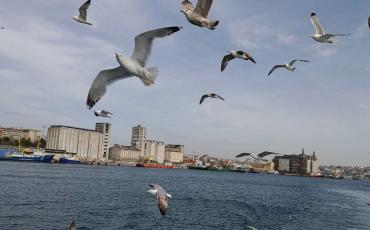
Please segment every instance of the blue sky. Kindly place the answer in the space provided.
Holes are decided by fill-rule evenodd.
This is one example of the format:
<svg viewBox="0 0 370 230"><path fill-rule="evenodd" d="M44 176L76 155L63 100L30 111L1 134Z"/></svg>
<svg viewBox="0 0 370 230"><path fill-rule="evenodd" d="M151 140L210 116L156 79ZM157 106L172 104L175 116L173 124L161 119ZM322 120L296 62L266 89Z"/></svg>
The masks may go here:
<svg viewBox="0 0 370 230"><path fill-rule="evenodd" d="M112 123L112 143L129 144L132 126L140 123L148 128L150 138L176 144L184 144L188 153L209 154L229 158L243 151L256 152L270 150L287 154L300 152L303 147L309 152L315 150L322 164L358 165L370 165L370 58L370 31L367 25L367 19L370 14L370 2L366 0L348 1L296 1L290 0L274 1L246 0L214 1L208 17L221 21L215 32L190 25L181 12L181 1L167 0L153 1L149 0L131 1L118 0L92 1L87 17L94 25L90 27L75 22L70 17L77 14L77 9L84 1L13 0L5 2L0 9L0 24L7 28L0 31L0 92L0 125L33 128L58 124L89 128L93 128L96 122L108 121ZM131 55L134 45L134 37L143 31L166 26L184 26L183 30L169 37L156 40L148 66L159 66L160 73L154 87L145 87L137 77L120 81L109 87L108 92L94 108L109 110L115 114L111 120L96 118L85 106L86 97L92 81L100 70L116 67L115 52ZM334 44L318 44L308 37L314 30L309 19L312 9L316 12L325 31L335 33L352 33L351 37L339 37ZM238 60L231 62L224 72L220 73L220 62L228 49L243 50L252 54L258 64ZM266 75L273 65L282 64L294 58L309 59L312 63L298 63L295 73L277 69L269 79ZM201 94L215 92L226 98L226 102L210 100L199 107L198 103Z"/></svg>

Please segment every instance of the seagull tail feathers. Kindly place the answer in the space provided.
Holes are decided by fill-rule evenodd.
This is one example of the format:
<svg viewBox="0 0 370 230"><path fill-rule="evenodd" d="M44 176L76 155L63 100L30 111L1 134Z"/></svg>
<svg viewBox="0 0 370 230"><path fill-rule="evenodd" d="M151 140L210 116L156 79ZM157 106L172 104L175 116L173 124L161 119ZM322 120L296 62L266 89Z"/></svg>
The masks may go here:
<svg viewBox="0 0 370 230"><path fill-rule="evenodd" d="M147 68L147 70L150 74L145 77L147 78L140 78L144 84L144 85L149 86L155 83L155 81L158 75L159 71L157 67L149 67L151 68Z"/></svg>

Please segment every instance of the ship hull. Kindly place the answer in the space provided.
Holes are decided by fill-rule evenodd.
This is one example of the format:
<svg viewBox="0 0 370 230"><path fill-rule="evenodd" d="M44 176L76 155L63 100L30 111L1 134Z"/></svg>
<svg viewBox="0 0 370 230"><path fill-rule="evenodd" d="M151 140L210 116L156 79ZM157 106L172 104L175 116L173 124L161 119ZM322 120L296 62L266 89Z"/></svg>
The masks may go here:
<svg viewBox="0 0 370 230"><path fill-rule="evenodd" d="M62 164L81 164L81 161L77 160L73 160L65 158L60 158L59 163Z"/></svg>
<svg viewBox="0 0 370 230"><path fill-rule="evenodd" d="M1 156L0 161L7 161L24 162L28 162L45 163L51 163L54 156L55 155L47 155L43 156L8 156L2 157Z"/></svg>

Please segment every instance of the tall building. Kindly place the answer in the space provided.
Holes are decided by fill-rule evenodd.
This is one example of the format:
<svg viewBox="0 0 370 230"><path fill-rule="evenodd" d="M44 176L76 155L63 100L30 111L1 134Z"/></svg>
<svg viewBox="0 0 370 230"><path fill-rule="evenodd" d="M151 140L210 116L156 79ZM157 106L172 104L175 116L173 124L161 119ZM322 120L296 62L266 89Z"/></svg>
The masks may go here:
<svg viewBox="0 0 370 230"><path fill-rule="evenodd" d="M66 154L76 155L78 157L83 160L88 160L90 161L97 160L99 161L105 159L103 156L103 148L106 141L103 132L81 128L67 126L57 125L53 125L48 128L47 136L46 151L53 153L58 153L62 152ZM107 141L109 142L109 137Z"/></svg>
<svg viewBox="0 0 370 230"><path fill-rule="evenodd" d="M0 128L0 137L4 138L5 137L16 140L24 139L28 139L32 142L36 142L40 140L41 136L41 131L39 130L30 129L16 128Z"/></svg>
<svg viewBox="0 0 370 230"><path fill-rule="evenodd" d="M132 131L131 146L140 150L144 153L145 143L147 139L147 132L146 128L140 125L138 125L134 127L133 126Z"/></svg>
<svg viewBox="0 0 370 230"><path fill-rule="evenodd" d="M99 132L103 134L104 143L103 144L103 158L108 159L109 149L109 142L111 130L111 124L109 123L96 123L95 130L95 131Z"/></svg>

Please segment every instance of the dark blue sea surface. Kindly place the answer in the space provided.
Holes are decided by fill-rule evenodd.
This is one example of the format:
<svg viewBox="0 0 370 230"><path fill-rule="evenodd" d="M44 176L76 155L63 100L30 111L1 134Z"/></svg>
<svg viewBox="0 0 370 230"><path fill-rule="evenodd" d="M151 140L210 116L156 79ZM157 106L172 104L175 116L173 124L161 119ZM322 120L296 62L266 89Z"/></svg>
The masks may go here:
<svg viewBox="0 0 370 230"><path fill-rule="evenodd" d="M370 181L340 180L300 177L222 172L213 172L178 169L153 169L122 167L47 164L4 162L0 162L0 229L65 229L72 220L76 221L78 229L248 229L247 225L263 229L370 229L370 191ZM164 217L160 215L154 196L146 192L149 183L157 183L174 197L169 202L168 214Z"/></svg>

